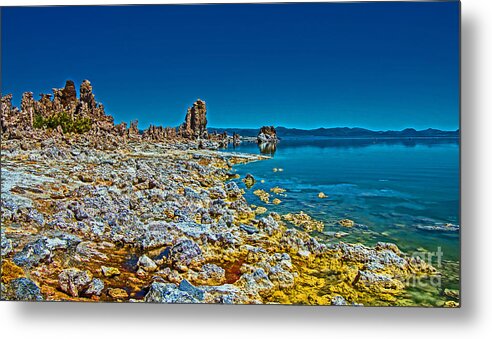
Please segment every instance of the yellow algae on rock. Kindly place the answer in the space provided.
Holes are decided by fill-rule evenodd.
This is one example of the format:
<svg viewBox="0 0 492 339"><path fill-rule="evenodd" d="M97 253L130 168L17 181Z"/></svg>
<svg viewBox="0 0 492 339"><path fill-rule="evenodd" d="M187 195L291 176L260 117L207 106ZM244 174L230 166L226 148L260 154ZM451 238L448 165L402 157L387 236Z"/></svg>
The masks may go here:
<svg viewBox="0 0 492 339"><path fill-rule="evenodd" d="M271 187L270 191L276 194L281 194L285 192L286 190L277 186L272 188Z"/></svg>
<svg viewBox="0 0 492 339"><path fill-rule="evenodd" d="M123 299L128 298L128 294L124 289L118 288L111 288L110 290L109 288L108 295L111 297L115 299Z"/></svg>
<svg viewBox="0 0 492 339"><path fill-rule="evenodd" d="M101 272L104 276L109 278L110 277L117 276L115 275L120 275L120 272L118 268L112 267L101 266Z"/></svg>
<svg viewBox="0 0 492 339"><path fill-rule="evenodd" d="M328 197L328 196L324 194L326 193L321 192L319 193L318 194L318 198L323 199Z"/></svg>
<svg viewBox="0 0 492 339"><path fill-rule="evenodd" d="M255 218L255 211L252 210L248 208L246 211L246 209L242 210L237 210L236 213L234 220L235 223L237 224L241 224L243 223L248 224L251 220Z"/></svg>
<svg viewBox="0 0 492 339"><path fill-rule="evenodd" d="M265 191L261 189L258 189L254 191L253 194L259 197L261 201L263 201L265 203L269 203L269 200L270 194Z"/></svg>
<svg viewBox="0 0 492 339"><path fill-rule="evenodd" d="M308 232L315 231L315 230L321 232L324 228L324 223L321 221L314 220L312 217L302 211L298 214L290 213L282 216L284 220L288 221L297 226L303 229Z"/></svg>
<svg viewBox="0 0 492 339"><path fill-rule="evenodd" d="M258 214L262 214L267 212L267 208L260 206L256 208L255 213Z"/></svg>
<svg viewBox="0 0 492 339"><path fill-rule="evenodd" d="M251 188L255 183L256 181L254 177L250 174L247 174L243 180L242 180L245 184L247 188Z"/></svg>
<svg viewBox="0 0 492 339"><path fill-rule="evenodd" d="M447 301L444 303L444 307L449 308L455 308L460 307L460 304L458 302L452 301Z"/></svg>
<svg viewBox="0 0 492 339"><path fill-rule="evenodd" d="M1 279L2 283L9 283L11 280L25 276L24 271L19 266L15 265L12 261L8 260L2 260L1 273Z"/></svg>
<svg viewBox="0 0 492 339"><path fill-rule="evenodd" d="M349 219L343 219L338 221L338 224L344 227L348 227L349 228L354 226L355 225L354 221L353 221Z"/></svg>
<svg viewBox="0 0 492 339"><path fill-rule="evenodd" d="M280 204L281 202L281 200L277 198L273 199L272 203L276 205Z"/></svg>

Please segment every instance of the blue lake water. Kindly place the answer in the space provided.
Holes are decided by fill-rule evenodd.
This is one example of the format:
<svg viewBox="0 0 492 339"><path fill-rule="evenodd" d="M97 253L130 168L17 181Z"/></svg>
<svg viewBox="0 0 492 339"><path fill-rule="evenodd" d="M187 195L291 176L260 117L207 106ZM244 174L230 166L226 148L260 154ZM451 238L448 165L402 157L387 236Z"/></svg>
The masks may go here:
<svg viewBox="0 0 492 339"><path fill-rule="evenodd" d="M359 242L371 246L380 241L394 242L404 251L410 254L423 251L432 252L443 251L443 260L450 263L444 269L448 273L443 273L446 286L457 288L458 282L460 249L458 232L433 232L416 229L418 225L433 225L445 223L459 224L459 141L455 139L415 139L411 140L395 139L384 140L362 139L301 139L282 139L275 150L262 150L273 157L269 160L236 166L235 171L243 177L250 172L256 179L256 183L250 190L238 179L238 183L246 192L246 197L251 204L267 207L269 211L282 213L303 211L326 223L325 233L342 231L350 234L341 240L348 242ZM252 192L257 189L263 189L282 201L279 205L264 204ZM257 144L244 143L228 150L248 153L261 153ZM360 226L352 228L338 226L337 221L344 218L352 219ZM269 191L276 186L286 189L285 196L277 196ZM329 196L325 199L317 198L320 191ZM326 241L341 241L326 237Z"/></svg>

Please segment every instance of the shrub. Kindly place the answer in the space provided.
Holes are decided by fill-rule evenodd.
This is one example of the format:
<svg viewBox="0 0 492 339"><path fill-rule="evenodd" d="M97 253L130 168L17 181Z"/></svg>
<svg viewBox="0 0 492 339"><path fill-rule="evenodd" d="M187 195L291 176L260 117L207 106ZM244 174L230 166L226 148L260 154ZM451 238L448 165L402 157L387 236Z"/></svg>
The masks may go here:
<svg viewBox="0 0 492 339"><path fill-rule="evenodd" d="M92 122L90 118L74 118L69 114L65 112L60 112L48 117L44 118L40 115L36 115L34 118L33 125L34 128L44 128L55 129L60 125L64 133L74 133L81 134L89 131L92 126Z"/></svg>

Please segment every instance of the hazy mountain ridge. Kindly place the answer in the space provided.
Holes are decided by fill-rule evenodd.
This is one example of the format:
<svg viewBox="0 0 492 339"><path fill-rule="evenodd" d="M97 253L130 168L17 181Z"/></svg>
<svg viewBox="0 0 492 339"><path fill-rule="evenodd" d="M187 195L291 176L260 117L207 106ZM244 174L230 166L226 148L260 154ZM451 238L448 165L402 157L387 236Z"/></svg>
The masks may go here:
<svg viewBox="0 0 492 339"><path fill-rule="evenodd" d="M338 127L336 128L325 128L309 129L309 130L293 128L277 127L276 129L278 137L319 137L342 138L406 138L439 137L459 137L459 129L454 131L446 131L430 128L423 130L416 130L412 128L404 129L400 131L391 130L383 131L377 131L361 128ZM249 136L254 137L258 135L259 129L225 128L208 128L209 133L215 132L220 133L226 132L229 134L237 133L243 136Z"/></svg>

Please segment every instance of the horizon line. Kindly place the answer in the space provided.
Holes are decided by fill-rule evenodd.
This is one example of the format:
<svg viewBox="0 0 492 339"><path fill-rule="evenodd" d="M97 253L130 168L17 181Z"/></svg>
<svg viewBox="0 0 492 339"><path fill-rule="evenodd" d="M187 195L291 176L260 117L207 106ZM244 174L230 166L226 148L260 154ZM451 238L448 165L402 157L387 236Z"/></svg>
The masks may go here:
<svg viewBox="0 0 492 339"><path fill-rule="evenodd" d="M280 125L277 126L273 125L276 129L280 128L293 129L308 131L323 129L361 129L376 132L399 131L410 130L421 131L432 130L436 130L444 132L455 132L460 131L460 127L453 129L443 129L432 127L423 128L421 129L413 127L407 127L399 129L375 129L357 126L353 127L346 126L324 127L307 128L297 127L288 127ZM264 124L259 127L215 127L217 126L211 127L207 127L207 129L259 129L263 126L267 126L269 124Z"/></svg>

